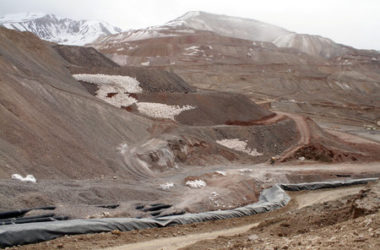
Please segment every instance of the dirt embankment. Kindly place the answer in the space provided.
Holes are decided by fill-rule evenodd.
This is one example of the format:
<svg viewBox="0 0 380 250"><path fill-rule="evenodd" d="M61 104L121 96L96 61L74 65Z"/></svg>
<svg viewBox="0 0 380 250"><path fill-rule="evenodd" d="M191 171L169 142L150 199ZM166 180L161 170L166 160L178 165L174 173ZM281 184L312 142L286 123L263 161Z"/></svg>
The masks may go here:
<svg viewBox="0 0 380 250"><path fill-rule="evenodd" d="M86 67L102 67L113 68L120 66L114 62L106 57L95 49L90 47L71 46L65 45L55 45L51 47L56 50L60 56L64 59L70 64L77 66L81 66L86 65Z"/></svg>
<svg viewBox="0 0 380 250"><path fill-rule="evenodd" d="M151 127L152 121L113 107L92 96L76 81L72 77L66 68L64 60L55 50L32 34L0 28L0 70L1 80L0 103L0 156L0 178L10 179L11 175L17 173L22 175L33 174L38 180L42 178L56 179L67 178L84 179L104 175L123 174L125 168L124 163L117 149L121 143L131 143L146 138L150 133L146 130Z"/></svg>
<svg viewBox="0 0 380 250"><path fill-rule="evenodd" d="M251 101L246 96L230 93L197 91L199 92L186 94L176 93L166 93L137 95L138 101L145 102L163 103L170 105L178 105L180 106L189 105L195 108L184 112L176 116L176 121L185 125L198 126L231 125L228 121L238 121L242 123L247 123L266 119L273 116L274 114Z"/></svg>
<svg viewBox="0 0 380 250"><path fill-rule="evenodd" d="M380 205L378 197L380 193L380 186L378 182L370 188L363 188L359 192L357 188L350 189L359 193L347 196L339 190L324 191L333 195L338 194L334 200L330 198L317 204L309 204L303 207L263 221L256 227L254 227L242 234L238 234L231 237L220 237L214 240L206 241L201 241L184 249L241 249L253 247L257 249L303 249L307 248L330 249L378 249L380 245L379 239L380 235L379 224L380 226ZM302 203L305 196L302 193L295 199ZM320 197L321 191L317 191L315 196L313 191L309 195L316 197ZM351 192L348 190L347 195Z"/></svg>
<svg viewBox="0 0 380 250"><path fill-rule="evenodd" d="M304 249L308 248L333 249L378 249L380 245L380 218L379 207L380 183L365 186L290 193L293 199L287 207L268 213L246 217L186 225L126 232L115 231L111 233L105 233L88 235L70 236L33 245L19 247L19 249L49 249L53 248L74 249L86 249L118 247L110 249L176 249L180 248L189 249L284 249Z"/></svg>
<svg viewBox="0 0 380 250"><path fill-rule="evenodd" d="M292 147L289 148L282 153L279 159L280 162L284 162L295 159L303 159L325 162L363 161L366 162L380 160L380 155L377 153L380 152L380 144L357 137L342 133L337 133L333 134L326 131L321 128L310 118L299 115L287 113L281 113L292 119L296 124L300 137L298 143Z"/></svg>

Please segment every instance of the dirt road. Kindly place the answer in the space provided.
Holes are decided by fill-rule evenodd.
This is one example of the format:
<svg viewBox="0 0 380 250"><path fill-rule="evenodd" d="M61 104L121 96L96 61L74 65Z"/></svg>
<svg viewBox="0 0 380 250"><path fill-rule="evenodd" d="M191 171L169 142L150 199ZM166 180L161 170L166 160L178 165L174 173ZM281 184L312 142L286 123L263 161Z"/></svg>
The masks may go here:
<svg viewBox="0 0 380 250"><path fill-rule="evenodd" d="M250 250L253 246L257 249L268 247L284 246L290 242L298 249L304 249L313 244L318 245L320 241L327 245L332 243L335 249L340 248L341 240L326 242L316 237L317 230L324 229L327 238L334 234L341 235L354 246L368 243L356 234L358 223L352 220L353 199L363 199L357 204L370 204L377 201L373 198L378 196L380 189L380 185L376 183L377 191L364 191L367 195L357 195L365 190L371 190L366 186L356 186L333 189L326 189L314 191L290 192L292 199L286 207L267 213L258 214L252 216L169 227L119 232L68 236L37 244L21 246L13 249L38 249L38 250L59 248L64 249L174 249L182 248L189 249L243 249L246 245ZM363 224L363 234L370 244L376 244L376 237L380 237L380 229L376 231L377 224L380 216L375 214L370 223L368 218L362 217L357 219ZM341 227L337 223L346 223L348 227ZM367 230L371 227L373 231ZM346 235L346 231L351 233Z"/></svg>
<svg viewBox="0 0 380 250"><path fill-rule="evenodd" d="M240 226L204 233L191 234L183 236L166 238L162 239L157 239L124 245L107 249L111 250L136 250L140 249L149 250L158 249L171 250L183 248L204 240L211 240L220 237L234 236L245 233L259 225L257 221L256 223ZM339 199L342 197L359 193L363 186L358 186L324 190L300 192L293 192L292 195L297 205L297 209L299 209L316 204Z"/></svg>
<svg viewBox="0 0 380 250"><path fill-rule="evenodd" d="M182 248L193 244L199 241L204 240L208 240L215 239L222 236L231 236L243 233L254 227L258 227L258 223L253 223L255 224L250 224L223 230L215 231L206 233L192 234L184 236L177 237L173 237L142 242L130 244L125 245L107 249L112 250L138 250L142 249L147 250L163 249L168 250L172 250Z"/></svg>
<svg viewBox="0 0 380 250"><path fill-rule="evenodd" d="M309 144L310 142L311 134L310 129L304 116L289 113L285 113L277 112L281 115L285 115L291 119L296 123L297 129L299 131L300 137L298 143L294 146L284 151L281 156L279 160L281 162L282 162L293 154L299 149L303 146Z"/></svg>

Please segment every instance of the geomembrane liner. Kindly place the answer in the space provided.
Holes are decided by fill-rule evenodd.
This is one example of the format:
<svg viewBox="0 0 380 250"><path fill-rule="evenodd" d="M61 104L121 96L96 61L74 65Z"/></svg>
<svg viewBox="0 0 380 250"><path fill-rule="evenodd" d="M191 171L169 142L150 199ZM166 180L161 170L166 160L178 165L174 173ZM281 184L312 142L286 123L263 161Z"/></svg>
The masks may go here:
<svg viewBox="0 0 380 250"><path fill-rule="evenodd" d="M290 200L290 196L285 191L313 190L324 188L333 188L350 185L365 184L371 181L375 181L379 178L366 178L353 180L324 182L320 182L293 184L277 184L270 188L262 190L258 202L241 207L229 210L192 213L156 218L114 218L92 219L77 219L73 220L33 223L8 225L0 226L0 247L7 247L35 243L54 239L66 235L84 234L105 232L109 232L114 230L127 231L138 229L142 229L186 224L246 216L267 212L286 206Z"/></svg>

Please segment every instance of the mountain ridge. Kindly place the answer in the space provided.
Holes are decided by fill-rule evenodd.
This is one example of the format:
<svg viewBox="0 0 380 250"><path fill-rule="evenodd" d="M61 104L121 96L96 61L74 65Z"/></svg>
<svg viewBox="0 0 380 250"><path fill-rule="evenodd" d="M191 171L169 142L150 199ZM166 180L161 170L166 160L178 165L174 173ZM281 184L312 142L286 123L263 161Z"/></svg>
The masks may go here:
<svg viewBox="0 0 380 250"><path fill-rule="evenodd" d="M69 18L57 16L58 15L47 13L34 13L29 12L25 13L10 14L0 17L0 25L10 29L13 29L19 31L28 31L34 33L41 39L61 44L70 45L83 45L94 41L101 36L109 35L121 32L121 29L106 22L97 20L76 20Z"/></svg>
<svg viewBox="0 0 380 250"><path fill-rule="evenodd" d="M343 55L354 48L345 45L339 44L328 38L323 37L319 35L301 34L288 30L278 26L259 21L254 19L215 14L202 11L191 11L162 25L152 26L143 29L129 30L116 35L111 35L95 40L92 45L112 41L112 43L123 43L154 38L180 36L201 31L206 31L215 33L222 36L247 40L255 42L269 42L281 48L293 48L310 55L321 57L327 59Z"/></svg>
<svg viewBox="0 0 380 250"><path fill-rule="evenodd" d="M237 17L217 14L201 11L191 11L165 24L167 25L172 26L181 24L194 29L212 31L220 35L248 40L261 41L270 41L279 36L290 32L283 28L254 19ZM267 30L259 30L260 27L263 27ZM246 32L242 32L242 25Z"/></svg>

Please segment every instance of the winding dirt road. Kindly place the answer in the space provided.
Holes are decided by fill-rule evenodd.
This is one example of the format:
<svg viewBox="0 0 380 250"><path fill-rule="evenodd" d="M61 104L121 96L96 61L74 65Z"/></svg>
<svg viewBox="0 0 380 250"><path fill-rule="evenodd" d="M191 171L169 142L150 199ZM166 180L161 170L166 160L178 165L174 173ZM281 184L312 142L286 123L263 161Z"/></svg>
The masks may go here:
<svg viewBox="0 0 380 250"><path fill-rule="evenodd" d="M260 222L237 226L227 229L223 229L211 232L190 234L182 236L163 238L128 244L116 247L106 248L110 250L141 250L139 249L149 250L158 249L171 250L183 248L204 240L217 239L215 238L221 237L232 236L248 232L249 230L258 226ZM345 196L359 193L363 189L363 185L357 186L323 190L313 191L309 191L293 193L292 197L297 205L294 209L298 209L315 204L338 199Z"/></svg>
<svg viewBox="0 0 380 250"><path fill-rule="evenodd" d="M300 137L298 143L294 146L289 148L283 152L279 160L281 162L282 162L293 154L299 149L303 146L308 144L310 143L311 135L310 129L304 116L288 113L280 112L276 112L280 115L282 115L287 117L291 119L296 123L297 129L299 131Z"/></svg>

